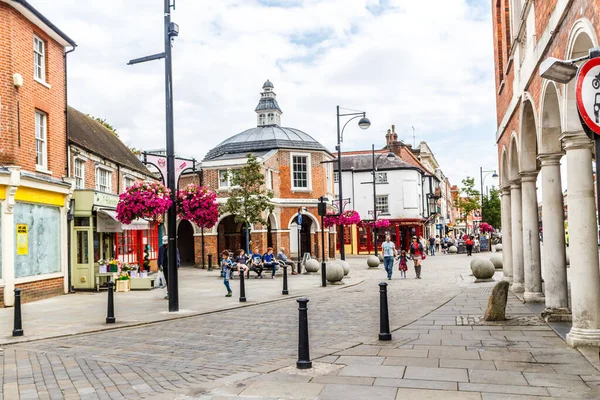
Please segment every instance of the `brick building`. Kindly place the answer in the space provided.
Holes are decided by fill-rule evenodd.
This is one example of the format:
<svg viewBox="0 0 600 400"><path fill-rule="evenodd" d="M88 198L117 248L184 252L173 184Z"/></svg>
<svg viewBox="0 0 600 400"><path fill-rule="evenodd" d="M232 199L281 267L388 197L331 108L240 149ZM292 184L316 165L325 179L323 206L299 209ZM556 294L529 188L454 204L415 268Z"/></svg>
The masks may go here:
<svg viewBox="0 0 600 400"><path fill-rule="evenodd" d="M70 284L75 289L93 289L96 285L96 276L99 272L99 260L116 259L143 267L144 253L147 245L148 257L153 265L158 255L160 228L157 223L139 219L126 226L116 219L116 206L119 200L118 195L137 181L154 179L153 175L121 140L110 130L97 120L69 106L68 111L68 130L70 175L73 179L73 220L70 227L71 234L70 259Z"/></svg>
<svg viewBox="0 0 600 400"><path fill-rule="evenodd" d="M2 109L0 119L0 305L12 306L14 302L14 287L22 288L22 300L28 301L65 293L68 289L67 216L71 194L71 184L67 176L66 103L66 54L74 49L76 43L24 0L7 1L3 0L0 4L0 93Z"/></svg>
<svg viewBox="0 0 600 400"><path fill-rule="evenodd" d="M597 241L598 236L592 172L592 142L584 133L575 102L575 79L565 84L541 78L539 68L541 63L549 57L572 59L588 54L589 48L598 47L600 2L592 0L493 0L495 72L496 76L497 124L496 140L498 148L502 194L502 217L505 278L512 283L512 291L523 294L526 302L545 302L547 318L563 318L572 312L572 327L567 337L569 345L600 345L600 280ZM560 167L560 161L565 153L567 159L569 232L571 277L571 302L568 298L564 222ZM542 219L544 234L544 264L542 269L538 224L536 182L540 172L542 191Z"/></svg>
<svg viewBox="0 0 600 400"><path fill-rule="evenodd" d="M274 211L266 217L268 222L266 226L254 226L251 235L252 244L265 252L267 245L276 248L285 247L290 254L297 255L299 242L302 253L309 252L315 257L320 254L321 245L320 236L321 228L317 210L318 198L322 196L332 199L333 187L333 171L331 163L322 163L333 160L331 153L311 136L301 130L281 126L282 112L276 99L273 84L267 80L264 84L259 103L255 110L257 117L257 126L230 137L208 152L202 162L203 184L216 192L220 203L226 201L229 191L229 183L225 177L226 171L244 166L248 152L255 155L262 166L266 181L266 188L273 192ZM212 254L214 258L223 250L245 248L245 235L241 224L234 221L233 215L222 215L214 228L203 232L189 221L178 221L178 245L182 258L193 250L195 264L202 264L202 236L205 243L205 254ZM335 233L326 235L326 245L330 251L330 257L335 256L333 246ZM188 175L181 178L181 186L191 182L199 183L196 175ZM299 209L304 211L299 238L298 233L297 214Z"/></svg>

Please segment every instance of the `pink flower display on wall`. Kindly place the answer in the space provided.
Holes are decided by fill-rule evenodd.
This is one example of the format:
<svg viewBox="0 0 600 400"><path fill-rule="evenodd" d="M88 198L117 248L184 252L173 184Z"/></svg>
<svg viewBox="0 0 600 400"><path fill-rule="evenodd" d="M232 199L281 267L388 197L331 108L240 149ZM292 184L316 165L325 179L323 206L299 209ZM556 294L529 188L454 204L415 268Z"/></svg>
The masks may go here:
<svg viewBox="0 0 600 400"><path fill-rule="evenodd" d="M390 222L388 219L380 219L375 222L375 227L378 228L385 228L389 227L391 223Z"/></svg>
<svg viewBox="0 0 600 400"><path fill-rule="evenodd" d="M480 231L484 233L489 233L494 232L495 229L491 225L486 222L482 222L480 226Z"/></svg>
<svg viewBox="0 0 600 400"><path fill-rule="evenodd" d="M357 224L361 221L360 216L358 212L354 210L350 210L342 213L339 218L339 224L348 225L352 225Z"/></svg>
<svg viewBox="0 0 600 400"><path fill-rule="evenodd" d="M328 228L339 224L339 216L335 215L337 214L328 213L328 215L324 217L323 224L325 228Z"/></svg>
<svg viewBox="0 0 600 400"><path fill-rule="evenodd" d="M217 223L219 211L215 193L208 189L194 184L189 184L183 189L178 191L177 198L177 206L179 217L193 222L201 228L211 228Z"/></svg>
<svg viewBox="0 0 600 400"><path fill-rule="evenodd" d="M156 219L160 215L165 213L172 204L170 197L171 191L159 182L147 182L139 181L126 189L125 192L119 195L119 202L116 209L117 215L117 219L124 224L129 224L134 220L138 218Z"/></svg>

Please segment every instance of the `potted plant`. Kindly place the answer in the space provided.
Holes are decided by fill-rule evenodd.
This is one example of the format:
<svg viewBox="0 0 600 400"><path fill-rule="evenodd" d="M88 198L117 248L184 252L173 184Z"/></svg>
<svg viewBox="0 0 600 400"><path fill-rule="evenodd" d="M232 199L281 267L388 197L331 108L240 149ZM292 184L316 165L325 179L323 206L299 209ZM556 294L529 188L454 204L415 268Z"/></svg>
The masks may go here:
<svg viewBox="0 0 600 400"><path fill-rule="evenodd" d="M121 273L121 275L117 278L116 283L116 291L119 292L126 292L130 291L130 278L128 274L126 273Z"/></svg>
<svg viewBox="0 0 600 400"><path fill-rule="evenodd" d="M108 271L109 260L101 259L99 261L98 259L99 269L99 273L107 273Z"/></svg>
<svg viewBox="0 0 600 400"><path fill-rule="evenodd" d="M119 272L120 264L121 264L118 260L114 259L110 259L108 262L108 266L109 270L106 272Z"/></svg>

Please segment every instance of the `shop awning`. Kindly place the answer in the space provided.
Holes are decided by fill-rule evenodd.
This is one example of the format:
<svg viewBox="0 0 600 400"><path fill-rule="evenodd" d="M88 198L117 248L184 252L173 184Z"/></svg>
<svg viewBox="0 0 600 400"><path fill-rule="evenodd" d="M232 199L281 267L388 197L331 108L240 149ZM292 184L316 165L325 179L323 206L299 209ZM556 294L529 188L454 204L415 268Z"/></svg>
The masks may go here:
<svg viewBox="0 0 600 400"><path fill-rule="evenodd" d="M144 230L149 229L149 222L145 220L141 219L137 219L133 221L128 225L123 224L117 219L117 215L116 211L104 209L99 209L97 213L97 232L121 232L124 230Z"/></svg>

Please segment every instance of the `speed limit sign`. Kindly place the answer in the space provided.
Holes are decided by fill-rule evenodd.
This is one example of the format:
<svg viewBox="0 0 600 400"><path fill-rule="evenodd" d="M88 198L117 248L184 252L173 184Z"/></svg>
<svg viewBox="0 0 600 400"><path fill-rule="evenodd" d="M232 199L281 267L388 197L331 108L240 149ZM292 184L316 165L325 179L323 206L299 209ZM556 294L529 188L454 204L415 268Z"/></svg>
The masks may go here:
<svg viewBox="0 0 600 400"><path fill-rule="evenodd" d="M584 123L595 133L600 135L600 58L593 58L581 66L578 73L576 91L576 102L578 110Z"/></svg>

